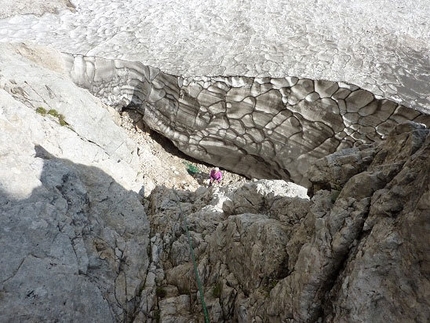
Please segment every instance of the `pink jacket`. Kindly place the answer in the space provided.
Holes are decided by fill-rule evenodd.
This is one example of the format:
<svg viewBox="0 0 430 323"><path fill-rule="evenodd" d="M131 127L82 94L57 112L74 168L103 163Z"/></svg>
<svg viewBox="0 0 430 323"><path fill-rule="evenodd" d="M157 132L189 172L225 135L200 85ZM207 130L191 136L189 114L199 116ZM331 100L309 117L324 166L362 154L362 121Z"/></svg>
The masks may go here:
<svg viewBox="0 0 430 323"><path fill-rule="evenodd" d="M220 182L222 179L222 172L220 171L216 171L214 168L212 171L211 169L210 176L210 180L211 182L216 181Z"/></svg>

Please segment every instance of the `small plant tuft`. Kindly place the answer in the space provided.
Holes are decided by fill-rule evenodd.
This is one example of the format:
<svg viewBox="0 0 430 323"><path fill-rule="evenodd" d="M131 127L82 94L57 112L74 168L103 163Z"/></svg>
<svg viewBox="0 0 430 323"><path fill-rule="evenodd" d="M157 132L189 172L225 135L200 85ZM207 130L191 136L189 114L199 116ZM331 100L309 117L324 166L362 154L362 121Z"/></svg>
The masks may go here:
<svg viewBox="0 0 430 323"><path fill-rule="evenodd" d="M213 286L212 291L212 296L215 298L220 298L222 293L222 283L220 282L218 282Z"/></svg>
<svg viewBox="0 0 430 323"><path fill-rule="evenodd" d="M274 279L270 281L268 286L270 291L272 289L278 284L279 281Z"/></svg>
<svg viewBox="0 0 430 323"><path fill-rule="evenodd" d="M65 126L69 124L65 121L65 119L64 115L60 114L59 113L58 118L59 122L61 126Z"/></svg>
<svg viewBox="0 0 430 323"><path fill-rule="evenodd" d="M39 115L45 116L47 114L47 110L46 109L42 107L38 107L36 110L36 113L41 114Z"/></svg>
<svg viewBox="0 0 430 323"><path fill-rule="evenodd" d="M279 279L266 278L262 286L263 290L267 292L269 294L272 289L278 284L279 280Z"/></svg>
<svg viewBox="0 0 430 323"><path fill-rule="evenodd" d="M50 109L47 113L52 116L55 117L59 117L59 115L58 111L54 109Z"/></svg>
<svg viewBox="0 0 430 323"><path fill-rule="evenodd" d="M199 173L199 171L198 167L190 163L185 163L186 168L187 172L191 175L195 175Z"/></svg>
<svg viewBox="0 0 430 323"><path fill-rule="evenodd" d="M65 121L65 119L64 115L60 114L57 110L53 109L48 110L48 112L45 108L41 107L38 107L35 112L43 116L50 115L58 119L58 123L59 122L61 126L65 126L69 124Z"/></svg>

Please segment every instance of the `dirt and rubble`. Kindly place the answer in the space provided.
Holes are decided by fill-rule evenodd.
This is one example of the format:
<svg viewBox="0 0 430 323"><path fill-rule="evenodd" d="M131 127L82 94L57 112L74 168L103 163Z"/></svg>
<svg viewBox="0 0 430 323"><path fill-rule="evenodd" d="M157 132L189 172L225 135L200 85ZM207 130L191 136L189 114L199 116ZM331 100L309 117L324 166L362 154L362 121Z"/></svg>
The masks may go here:
<svg viewBox="0 0 430 323"><path fill-rule="evenodd" d="M146 196L156 186L160 185L171 188L194 191L201 186L208 186L209 174L212 168L216 166L200 162L186 155L174 146L172 142L151 130L143 123L142 118L140 114L130 110L124 110L118 116L117 121L128 133L131 138L141 147L140 153L145 155L143 159L145 160L141 168L141 175L146 181ZM221 168L223 175L223 179L221 185L226 185L230 183L245 182L249 179Z"/></svg>

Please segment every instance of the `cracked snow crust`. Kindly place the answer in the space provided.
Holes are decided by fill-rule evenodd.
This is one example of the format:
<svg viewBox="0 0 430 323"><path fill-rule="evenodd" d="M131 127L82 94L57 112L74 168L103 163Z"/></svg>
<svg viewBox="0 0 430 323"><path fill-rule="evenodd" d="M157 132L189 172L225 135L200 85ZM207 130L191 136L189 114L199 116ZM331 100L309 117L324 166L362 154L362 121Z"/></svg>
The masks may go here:
<svg viewBox="0 0 430 323"><path fill-rule="evenodd" d="M427 20L430 15L430 2L426 0L409 1L363 0L352 2L348 0L318 0L305 2L297 0L225 1L217 0L211 1L191 0L186 2L177 0L149 1L132 0L124 2L116 0L74 1L68 3L59 0L29 4L24 0L15 1L15 11L2 7L0 14L0 42L32 42L44 45L50 45L64 52L136 61L159 68L165 72L182 76L217 75L265 76L278 77L293 76L349 82L371 91L378 96L385 97L428 113L430 108L430 25ZM18 7L22 12L35 14L15 15ZM57 9L60 3L64 9ZM40 11L47 12L40 16Z"/></svg>

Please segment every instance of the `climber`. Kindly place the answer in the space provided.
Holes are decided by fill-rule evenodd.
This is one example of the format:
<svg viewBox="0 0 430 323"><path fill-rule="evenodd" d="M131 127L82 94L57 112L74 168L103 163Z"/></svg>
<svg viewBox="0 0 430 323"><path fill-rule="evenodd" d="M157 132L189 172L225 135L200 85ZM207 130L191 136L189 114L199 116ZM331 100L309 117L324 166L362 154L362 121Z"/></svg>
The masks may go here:
<svg viewBox="0 0 430 323"><path fill-rule="evenodd" d="M211 186L215 183L219 185L222 179L222 173L218 167L214 167L216 168L212 169L210 173L209 186Z"/></svg>

